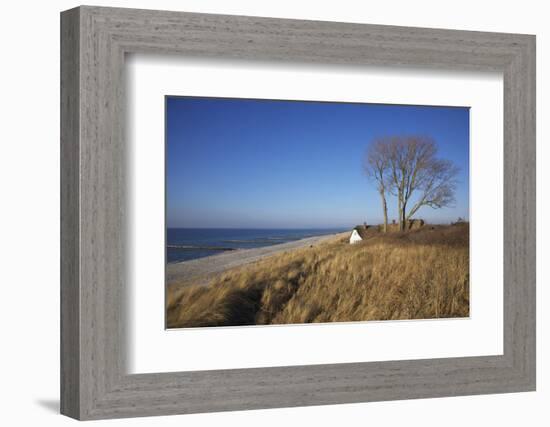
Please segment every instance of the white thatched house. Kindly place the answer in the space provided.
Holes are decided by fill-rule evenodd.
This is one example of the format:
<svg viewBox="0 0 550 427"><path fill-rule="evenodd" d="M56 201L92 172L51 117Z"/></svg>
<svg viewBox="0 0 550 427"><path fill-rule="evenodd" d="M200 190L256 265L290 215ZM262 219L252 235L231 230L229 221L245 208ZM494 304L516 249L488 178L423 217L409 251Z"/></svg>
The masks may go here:
<svg viewBox="0 0 550 427"><path fill-rule="evenodd" d="M352 244L359 242L365 239L366 237L368 226L366 225L360 225L358 226L357 226L353 229L349 239L349 243Z"/></svg>

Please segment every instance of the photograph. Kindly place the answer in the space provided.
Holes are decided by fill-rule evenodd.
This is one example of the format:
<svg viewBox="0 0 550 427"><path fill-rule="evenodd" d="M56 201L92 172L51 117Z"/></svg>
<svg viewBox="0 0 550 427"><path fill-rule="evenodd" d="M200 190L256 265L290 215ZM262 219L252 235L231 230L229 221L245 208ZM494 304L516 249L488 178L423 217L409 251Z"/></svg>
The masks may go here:
<svg viewBox="0 0 550 427"><path fill-rule="evenodd" d="M470 316L469 204L470 107L181 96L166 95L165 100L165 317L167 329L183 328L462 318Z"/></svg>

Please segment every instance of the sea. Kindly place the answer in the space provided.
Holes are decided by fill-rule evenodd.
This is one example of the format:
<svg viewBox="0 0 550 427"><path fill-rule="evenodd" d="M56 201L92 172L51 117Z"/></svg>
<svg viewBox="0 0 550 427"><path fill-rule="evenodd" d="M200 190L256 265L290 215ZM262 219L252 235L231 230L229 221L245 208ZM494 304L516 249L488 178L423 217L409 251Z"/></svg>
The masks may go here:
<svg viewBox="0 0 550 427"><path fill-rule="evenodd" d="M238 229L234 228L228 229L221 228L217 229L211 228L206 229L192 228L168 228L166 235L166 258L168 263L173 263L196 259L234 250L255 248L280 244L305 238L341 232L345 229Z"/></svg>

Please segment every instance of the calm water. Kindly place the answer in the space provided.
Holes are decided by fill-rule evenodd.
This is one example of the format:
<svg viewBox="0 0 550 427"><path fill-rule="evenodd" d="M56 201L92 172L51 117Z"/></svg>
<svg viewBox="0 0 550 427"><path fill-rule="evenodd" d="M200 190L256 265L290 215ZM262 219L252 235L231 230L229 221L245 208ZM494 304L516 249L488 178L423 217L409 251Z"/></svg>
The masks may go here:
<svg viewBox="0 0 550 427"><path fill-rule="evenodd" d="M209 256L231 250L253 248L275 245L309 237L340 232L345 230L341 229L197 229L167 228L167 263L179 262Z"/></svg>

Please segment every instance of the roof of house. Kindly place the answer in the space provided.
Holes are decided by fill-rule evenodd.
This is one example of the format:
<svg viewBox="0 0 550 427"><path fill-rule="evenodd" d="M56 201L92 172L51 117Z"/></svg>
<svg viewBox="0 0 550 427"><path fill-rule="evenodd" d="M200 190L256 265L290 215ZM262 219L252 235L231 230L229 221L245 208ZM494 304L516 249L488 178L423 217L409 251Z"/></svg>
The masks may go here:
<svg viewBox="0 0 550 427"><path fill-rule="evenodd" d="M357 232L362 239L365 239L367 236L367 230L369 227L370 226L363 225L359 225L355 227L354 228L353 230L357 231Z"/></svg>

